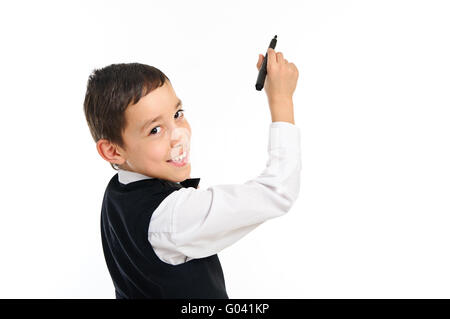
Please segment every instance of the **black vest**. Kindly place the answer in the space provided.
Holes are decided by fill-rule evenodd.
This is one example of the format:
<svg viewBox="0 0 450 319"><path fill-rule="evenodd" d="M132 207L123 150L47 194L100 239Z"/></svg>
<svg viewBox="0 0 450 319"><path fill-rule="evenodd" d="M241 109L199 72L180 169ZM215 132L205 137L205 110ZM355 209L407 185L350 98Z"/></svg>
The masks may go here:
<svg viewBox="0 0 450 319"><path fill-rule="evenodd" d="M141 180L127 184L123 184L118 181L118 174L114 174L106 188L103 200L101 214L101 233L104 256L114 285L117 299L128 298L183 298L228 299L221 265L217 254L205 258L193 259L178 265L170 265L157 257L148 239L148 230L152 214L164 199L173 192L183 187L197 186L199 179L189 179L178 184L173 182L157 178Z"/></svg>

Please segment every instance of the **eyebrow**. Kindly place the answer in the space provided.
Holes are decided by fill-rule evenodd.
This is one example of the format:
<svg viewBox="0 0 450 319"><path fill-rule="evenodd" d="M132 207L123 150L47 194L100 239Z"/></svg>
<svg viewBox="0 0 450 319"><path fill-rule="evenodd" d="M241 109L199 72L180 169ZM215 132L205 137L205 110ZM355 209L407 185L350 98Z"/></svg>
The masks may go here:
<svg viewBox="0 0 450 319"><path fill-rule="evenodd" d="M141 133L142 132L151 124L161 119L162 117L162 115L160 115L156 117L157 118L147 120L144 124L141 129ZM182 105L182 101L180 98L177 103L176 103L174 108L175 110L180 106Z"/></svg>

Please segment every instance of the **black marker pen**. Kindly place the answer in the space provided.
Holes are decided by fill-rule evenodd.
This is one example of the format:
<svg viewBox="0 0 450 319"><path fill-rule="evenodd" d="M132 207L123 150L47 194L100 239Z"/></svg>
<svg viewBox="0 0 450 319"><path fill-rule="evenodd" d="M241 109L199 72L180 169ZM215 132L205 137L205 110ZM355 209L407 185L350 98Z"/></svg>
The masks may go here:
<svg viewBox="0 0 450 319"><path fill-rule="evenodd" d="M256 90L260 91L263 89L266 76L267 72L267 62L268 56L267 58L268 53L266 52L261 68L260 68L255 87L256 87ZM275 48L277 41L277 35L275 35L273 39L272 39L270 43L269 48L275 49Z"/></svg>

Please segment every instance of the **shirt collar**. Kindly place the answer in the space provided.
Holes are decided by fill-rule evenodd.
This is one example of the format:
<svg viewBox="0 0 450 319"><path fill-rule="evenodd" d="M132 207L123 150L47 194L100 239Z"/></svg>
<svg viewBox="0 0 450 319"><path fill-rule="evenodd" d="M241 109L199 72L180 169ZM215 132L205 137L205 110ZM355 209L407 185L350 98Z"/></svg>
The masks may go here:
<svg viewBox="0 0 450 319"><path fill-rule="evenodd" d="M146 179L154 179L154 177L150 177L136 172L128 171L123 169L119 169L118 172L118 179L121 184L126 184ZM199 184L200 178L189 178L182 182L176 182L176 184L180 184L185 187L192 187L197 188L198 184Z"/></svg>
<svg viewBox="0 0 450 319"><path fill-rule="evenodd" d="M150 177L136 172L128 171L123 169L119 169L118 172L118 176L119 182L123 184L127 184L133 182L146 179L153 179L153 177Z"/></svg>

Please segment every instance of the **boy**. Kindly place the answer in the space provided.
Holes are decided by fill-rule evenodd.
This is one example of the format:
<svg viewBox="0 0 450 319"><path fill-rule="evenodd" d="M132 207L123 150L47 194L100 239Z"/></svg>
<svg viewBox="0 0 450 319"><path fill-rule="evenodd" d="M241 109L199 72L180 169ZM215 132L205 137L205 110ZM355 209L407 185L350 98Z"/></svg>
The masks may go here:
<svg viewBox="0 0 450 319"><path fill-rule="evenodd" d="M268 53L267 75L264 88L267 96L272 119L268 146L269 158L265 169L261 175L243 184L212 186L205 190L198 189L199 178L190 178L189 145L191 129L182 109L182 103L176 95L167 76L156 68L136 63L126 64L114 64L93 72L89 77L84 104L85 116L99 154L118 172L111 179L106 188L101 209L101 232L104 255L115 289L116 298L215 298L228 299L223 273L217 253L237 241L268 219L280 216L288 212L298 197L300 182L300 130L295 126L292 98L298 78L298 69L284 58L282 53L269 48ZM260 53L257 68L261 68L263 57Z"/></svg>

